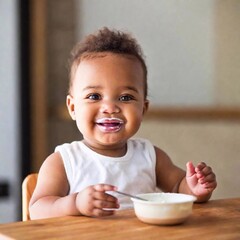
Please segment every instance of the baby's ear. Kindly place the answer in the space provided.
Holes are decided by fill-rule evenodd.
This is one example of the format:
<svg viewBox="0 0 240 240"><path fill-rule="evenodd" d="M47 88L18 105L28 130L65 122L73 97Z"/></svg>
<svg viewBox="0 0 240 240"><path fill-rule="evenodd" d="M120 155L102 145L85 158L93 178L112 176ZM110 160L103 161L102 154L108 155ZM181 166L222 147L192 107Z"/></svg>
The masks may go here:
<svg viewBox="0 0 240 240"><path fill-rule="evenodd" d="M147 100L145 100L143 110L143 115L146 113L149 107L149 101Z"/></svg>
<svg viewBox="0 0 240 240"><path fill-rule="evenodd" d="M75 106L74 99L71 95L67 95L66 102L66 106L67 104L68 111L70 115L73 120L76 120L75 113Z"/></svg>

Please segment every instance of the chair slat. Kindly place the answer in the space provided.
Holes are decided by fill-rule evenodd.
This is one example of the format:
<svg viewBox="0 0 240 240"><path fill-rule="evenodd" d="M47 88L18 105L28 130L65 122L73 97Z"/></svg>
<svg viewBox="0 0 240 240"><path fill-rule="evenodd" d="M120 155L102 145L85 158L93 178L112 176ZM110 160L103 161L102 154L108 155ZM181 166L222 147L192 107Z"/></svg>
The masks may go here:
<svg viewBox="0 0 240 240"><path fill-rule="evenodd" d="M38 175L37 173L31 173L33 174L29 174L24 180L22 184L22 220L25 221L30 220L29 207L29 203L32 196L34 190L36 186Z"/></svg>

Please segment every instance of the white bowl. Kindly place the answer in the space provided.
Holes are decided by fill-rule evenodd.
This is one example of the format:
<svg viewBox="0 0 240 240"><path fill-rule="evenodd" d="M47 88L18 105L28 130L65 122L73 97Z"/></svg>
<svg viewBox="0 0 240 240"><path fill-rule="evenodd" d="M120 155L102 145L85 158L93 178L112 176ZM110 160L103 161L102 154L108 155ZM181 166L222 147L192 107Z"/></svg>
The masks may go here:
<svg viewBox="0 0 240 240"><path fill-rule="evenodd" d="M135 213L138 219L146 223L162 225L172 225L179 224L183 222L191 215L193 203L196 199L194 196L185 194L175 193L149 193L145 194L140 194L136 196L141 197L149 201L140 200L132 198L130 199L133 201Z"/></svg>

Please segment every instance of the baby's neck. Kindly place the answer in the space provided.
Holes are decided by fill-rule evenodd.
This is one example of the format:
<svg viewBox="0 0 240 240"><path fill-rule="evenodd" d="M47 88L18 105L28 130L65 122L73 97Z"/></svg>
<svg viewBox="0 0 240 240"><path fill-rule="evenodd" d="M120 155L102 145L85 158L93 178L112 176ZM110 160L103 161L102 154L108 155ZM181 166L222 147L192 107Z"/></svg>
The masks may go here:
<svg viewBox="0 0 240 240"><path fill-rule="evenodd" d="M100 145L92 145L87 142L88 141L83 140L83 143L92 150L97 153L105 156L112 157L121 157L125 155L127 151L127 143L126 143L119 145L108 146Z"/></svg>

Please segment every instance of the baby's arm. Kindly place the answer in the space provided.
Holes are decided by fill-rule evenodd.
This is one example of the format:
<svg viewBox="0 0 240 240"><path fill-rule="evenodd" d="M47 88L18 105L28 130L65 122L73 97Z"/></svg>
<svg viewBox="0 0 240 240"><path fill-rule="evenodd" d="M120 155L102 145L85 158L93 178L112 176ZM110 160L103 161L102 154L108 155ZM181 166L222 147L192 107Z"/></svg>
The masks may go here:
<svg viewBox="0 0 240 240"><path fill-rule="evenodd" d="M210 198L213 191L217 186L215 174L213 173L211 168L204 163L200 163L195 168L190 161L187 165L187 172L186 172L174 165L168 156L161 150L155 147L156 154L157 160L156 164L156 168L157 186L161 189L166 192L176 192L195 195L197 198L197 202L202 202L206 201Z"/></svg>
<svg viewBox="0 0 240 240"><path fill-rule="evenodd" d="M184 192L195 195L197 198L197 202L204 202L209 200L211 196L213 191L216 187L217 186L216 177L211 168L211 167L207 166L204 162L199 163L195 168L192 162L188 162L186 166L187 167L186 176L182 181L179 187L179 192Z"/></svg>
<svg viewBox="0 0 240 240"><path fill-rule="evenodd" d="M179 186L181 182L185 177L187 173L180 168L174 165L168 155L160 149L156 147L155 146L156 158L156 175L157 185L162 191L167 192L178 192Z"/></svg>
<svg viewBox="0 0 240 240"><path fill-rule="evenodd" d="M41 168L38 175L38 182L30 202L29 208L31 219L55 217L61 216L74 215L103 216L113 214L113 211L108 211L102 208L117 208L118 206L117 199L105 193L105 191L111 191L116 189L113 186L100 184L101 185L91 186L81 192L68 195L69 189L68 181L60 154L58 152L52 154L46 159Z"/></svg>
<svg viewBox="0 0 240 240"><path fill-rule="evenodd" d="M77 210L75 206L75 201L76 195L67 195L69 187L66 175L61 157L59 153L53 153L45 160L39 171L37 184L29 205L30 215L31 219L41 218L54 217L65 215L77 215Z"/></svg>

